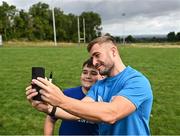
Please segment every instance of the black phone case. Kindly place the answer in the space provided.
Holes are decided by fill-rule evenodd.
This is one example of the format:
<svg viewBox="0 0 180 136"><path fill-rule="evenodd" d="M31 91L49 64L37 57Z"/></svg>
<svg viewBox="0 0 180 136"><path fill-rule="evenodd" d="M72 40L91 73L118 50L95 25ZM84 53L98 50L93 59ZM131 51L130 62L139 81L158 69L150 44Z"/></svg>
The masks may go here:
<svg viewBox="0 0 180 136"><path fill-rule="evenodd" d="M45 69L42 67L32 67L32 79L37 79L37 77L40 77L45 78ZM38 93L38 95L34 96L33 99L34 100L42 101L41 96L39 92L39 91L41 88L35 84L32 84L32 87L34 90L35 88Z"/></svg>

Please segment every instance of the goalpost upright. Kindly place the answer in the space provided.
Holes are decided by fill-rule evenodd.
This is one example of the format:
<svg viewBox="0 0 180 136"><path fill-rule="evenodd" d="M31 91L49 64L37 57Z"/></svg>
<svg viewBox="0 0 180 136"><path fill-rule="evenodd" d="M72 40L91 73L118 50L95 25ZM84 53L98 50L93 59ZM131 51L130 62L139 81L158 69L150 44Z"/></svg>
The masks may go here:
<svg viewBox="0 0 180 136"><path fill-rule="evenodd" d="M80 46L80 42L83 41L85 44L86 40L85 27L85 19L83 17L83 37L81 39L80 32L80 27L79 16L77 16L77 21L78 35L78 43Z"/></svg>

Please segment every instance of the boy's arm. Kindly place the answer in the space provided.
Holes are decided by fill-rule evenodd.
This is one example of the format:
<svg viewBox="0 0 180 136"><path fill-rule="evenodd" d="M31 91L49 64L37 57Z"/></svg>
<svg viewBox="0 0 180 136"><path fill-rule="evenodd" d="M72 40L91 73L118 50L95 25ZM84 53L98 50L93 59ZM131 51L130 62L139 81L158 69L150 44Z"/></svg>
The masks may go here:
<svg viewBox="0 0 180 136"><path fill-rule="evenodd" d="M53 135L55 123L56 123L56 119L52 119L48 114L45 119L44 126L44 135L47 136L45 135L52 136Z"/></svg>

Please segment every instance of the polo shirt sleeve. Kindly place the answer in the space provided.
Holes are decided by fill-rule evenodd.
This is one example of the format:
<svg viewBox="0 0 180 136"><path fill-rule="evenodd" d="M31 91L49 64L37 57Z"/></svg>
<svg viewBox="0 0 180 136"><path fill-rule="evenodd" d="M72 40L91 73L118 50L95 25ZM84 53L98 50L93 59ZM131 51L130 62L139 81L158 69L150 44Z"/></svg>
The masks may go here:
<svg viewBox="0 0 180 136"><path fill-rule="evenodd" d="M117 94L117 96L122 96L126 98L132 102L136 107L137 108L146 100L150 98L151 96L151 87L148 80L146 78L142 77L137 77L130 79L128 81L127 80L124 86Z"/></svg>

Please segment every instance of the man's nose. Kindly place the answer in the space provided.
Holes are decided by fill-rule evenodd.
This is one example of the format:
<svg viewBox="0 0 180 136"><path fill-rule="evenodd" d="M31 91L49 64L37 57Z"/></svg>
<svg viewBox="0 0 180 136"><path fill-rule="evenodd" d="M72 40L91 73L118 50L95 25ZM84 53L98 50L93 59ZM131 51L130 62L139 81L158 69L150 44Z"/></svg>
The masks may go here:
<svg viewBox="0 0 180 136"><path fill-rule="evenodd" d="M97 59L93 58L93 65L96 66L97 64Z"/></svg>

